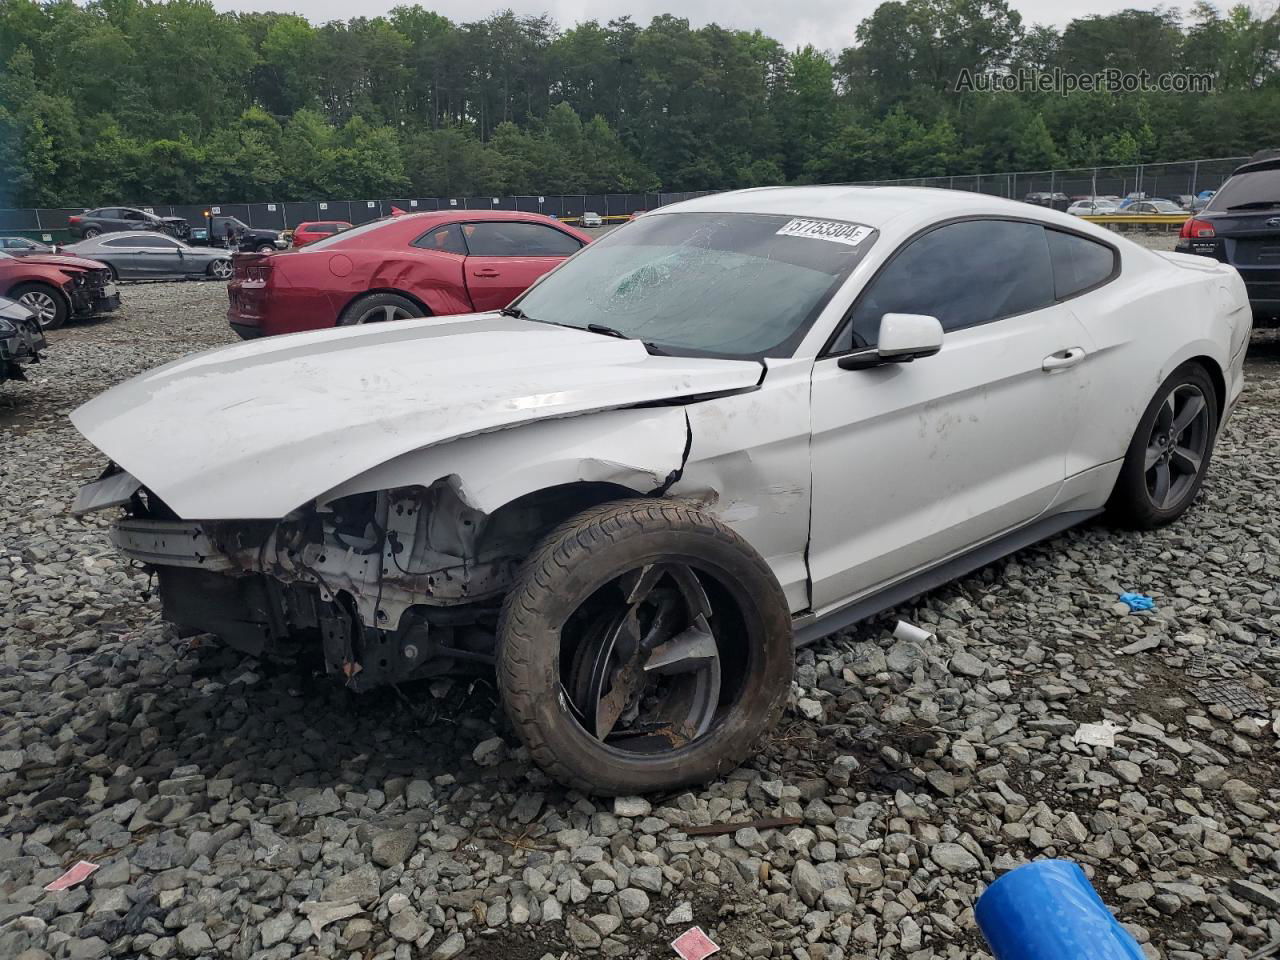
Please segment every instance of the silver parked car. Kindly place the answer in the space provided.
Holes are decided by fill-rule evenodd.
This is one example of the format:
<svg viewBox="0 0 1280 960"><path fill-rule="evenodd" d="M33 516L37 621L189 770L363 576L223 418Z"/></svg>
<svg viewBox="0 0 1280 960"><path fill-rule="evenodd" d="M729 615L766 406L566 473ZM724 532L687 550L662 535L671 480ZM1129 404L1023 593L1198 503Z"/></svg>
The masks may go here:
<svg viewBox="0 0 1280 960"><path fill-rule="evenodd" d="M25 237L15 236L0 236L0 250L14 257L21 257L33 254L50 254L56 252L54 247Z"/></svg>
<svg viewBox="0 0 1280 960"><path fill-rule="evenodd" d="M66 253L93 259L108 265L116 279L169 279L193 277L206 277L222 280L230 279L232 271L230 253L227 249L193 247L167 235L142 231L107 234L78 242L64 248Z"/></svg>

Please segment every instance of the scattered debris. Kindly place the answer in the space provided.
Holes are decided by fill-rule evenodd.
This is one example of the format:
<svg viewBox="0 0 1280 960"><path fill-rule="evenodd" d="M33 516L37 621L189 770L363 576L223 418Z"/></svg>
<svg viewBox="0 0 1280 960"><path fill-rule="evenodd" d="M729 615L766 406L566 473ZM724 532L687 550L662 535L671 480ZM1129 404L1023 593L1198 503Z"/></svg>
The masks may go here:
<svg viewBox="0 0 1280 960"><path fill-rule="evenodd" d="M1142 594L1134 593L1122 593L1119 597L1120 602L1124 603L1133 611L1147 611L1155 609L1155 601L1150 597Z"/></svg>
<svg viewBox="0 0 1280 960"><path fill-rule="evenodd" d="M1116 652L1123 655L1130 655L1151 650L1159 647L1161 642L1159 636L1153 635L1148 635L1137 640L1120 649Z"/></svg>
<svg viewBox="0 0 1280 960"><path fill-rule="evenodd" d="M760 830L802 825L805 820L801 817L770 817L748 821L690 826L683 829L686 834L692 836L706 836L732 833L745 828L753 828Z"/></svg>
<svg viewBox="0 0 1280 960"><path fill-rule="evenodd" d="M898 640L920 643L930 642L936 638L934 633L918 626L899 619L894 630L894 635Z"/></svg>
<svg viewBox="0 0 1280 960"><path fill-rule="evenodd" d="M1238 683L1221 682L1205 684L1193 688L1193 692L1200 701L1207 704L1219 704L1239 713L1252 712L1266 712L1269 704L1261 695Z"/></svg>
<svg viewBox="0 0 1280 960"><path fill-rule="evenodd" d="M53 892L64 891L82 882L99 869L99 865L87 861L81 860L56 879L44 887L45 891Z"/></svg>
<svg viewBox="0 0 1280 960"><path fill-rule="evenodd" d="M1090 723L1080 724L1072 738L1074 743L1091 746L1114 747L1115 743L1115 734L1123 728L1107 720L1096 723Z"/></svg>
<svg viewBox="0 0 1280 960"><path fill-rule="evenodd" d="M1185 668L1187 675L1197 679L1202 679L1209 676L1214 672L1211 668L1208 654L1204 653L1197 653L1190 658Z"/></svg>
<svg viewBox="0 0 1280 960"><path fill-rule="evenodd" d="M671 946L683 960L701 960L720 951L720 947L710 939L700 927L694 926L671 942Z"/></svg>

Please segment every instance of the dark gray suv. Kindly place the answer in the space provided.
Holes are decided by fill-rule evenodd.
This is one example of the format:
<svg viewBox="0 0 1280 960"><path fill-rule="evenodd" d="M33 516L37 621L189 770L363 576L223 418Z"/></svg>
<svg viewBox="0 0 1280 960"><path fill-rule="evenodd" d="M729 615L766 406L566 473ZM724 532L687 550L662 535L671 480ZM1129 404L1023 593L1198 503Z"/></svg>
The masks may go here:
<svg viewBox="0 0 1280 960"><path fill-rule="evenodd" d="M1276 324L1280 319L1280 152L1270 151L1273 155L1254 160L1236 169L1201 212L1195 213L1184 224L1176 248L1178 252L1208 256L1236 267L1245 282L1256 323Z"/></svg>

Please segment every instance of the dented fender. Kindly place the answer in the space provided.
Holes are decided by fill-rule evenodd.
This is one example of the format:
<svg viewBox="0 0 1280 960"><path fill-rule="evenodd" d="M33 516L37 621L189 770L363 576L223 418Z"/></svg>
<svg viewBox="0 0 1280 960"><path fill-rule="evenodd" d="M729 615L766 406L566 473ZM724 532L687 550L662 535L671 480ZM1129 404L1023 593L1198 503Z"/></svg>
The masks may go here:
<svg viewBox="0 0 1280 960"><path fill-rule="evenodd" d="M666 406L657 408L608 411L573 418L549 420L457 440L402 455L361 474L318 497L321 504L354 494L411 486L426 486L445 478L468 507L489 514L524 495L555 486L580 482L608 482L645 494L661 488L681 469L688 444L689 426L684 407Z"/></svg>

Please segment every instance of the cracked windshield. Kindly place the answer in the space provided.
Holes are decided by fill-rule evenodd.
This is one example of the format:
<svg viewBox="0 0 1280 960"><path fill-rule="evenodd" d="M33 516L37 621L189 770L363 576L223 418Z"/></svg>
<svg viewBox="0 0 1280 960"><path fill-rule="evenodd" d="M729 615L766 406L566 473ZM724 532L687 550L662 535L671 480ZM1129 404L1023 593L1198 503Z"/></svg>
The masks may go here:
<svg viewBox="0 0 1280 960"><path fill-rule="evenodd" d="M853 223L775 215L689 213L646 216L592 244L565 267L549 276L516 304L527 318L641 340L654 352L742 358L790 355L818 313L875 239L872 229Z"/></svg>

